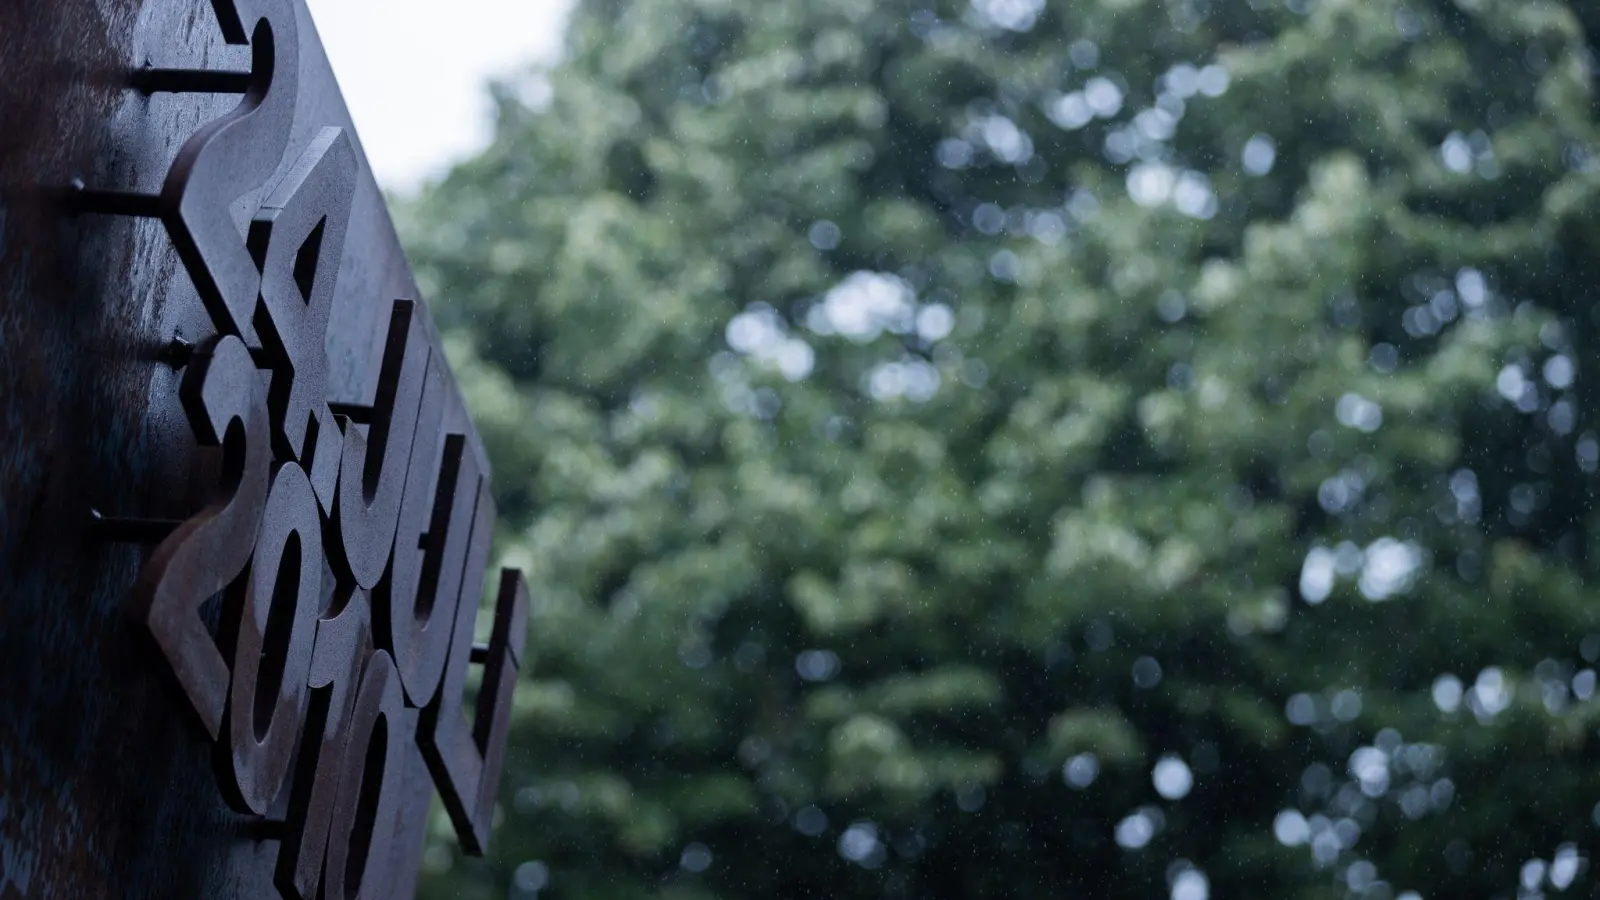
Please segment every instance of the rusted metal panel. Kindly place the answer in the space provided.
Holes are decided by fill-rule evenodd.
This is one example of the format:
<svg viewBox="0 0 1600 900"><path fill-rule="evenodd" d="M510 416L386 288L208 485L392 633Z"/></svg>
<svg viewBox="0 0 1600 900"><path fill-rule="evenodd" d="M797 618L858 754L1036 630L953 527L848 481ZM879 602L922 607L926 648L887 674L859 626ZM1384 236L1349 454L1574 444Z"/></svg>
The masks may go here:
<svg viewBox="0 0 1600 900"><path fill-rule="evenodd" d="M0 5L0 898L405 896L414 883L429 795L437 786L469 852L482 852L529 601L517 573L503 573L492 645L475 653L470 638L494 529L484 450L467 416L303 0L24 0ZM460 711L467 665L488 667L472 723Z"/></svg>

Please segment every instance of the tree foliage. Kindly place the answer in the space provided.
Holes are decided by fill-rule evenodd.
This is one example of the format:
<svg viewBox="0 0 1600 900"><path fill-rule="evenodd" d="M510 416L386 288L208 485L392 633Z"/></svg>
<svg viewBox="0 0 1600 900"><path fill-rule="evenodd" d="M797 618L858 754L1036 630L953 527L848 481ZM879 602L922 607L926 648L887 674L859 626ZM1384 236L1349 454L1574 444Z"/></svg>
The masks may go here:
<svg viewBox="0 0 1600 900"><path fill-rule="evenodd" d="M499 87L495 143L401 209L402 227L495 464L503 562L528 569L536 607L493 855L483 863L452 856L442 828L428 857L430 897L879 897L1507 897L1596 890L1585 856L1597 832L1600 605L1593 596L1598 395L1587 370L1599 323L1600 141L1593 76L1600 7L1577 0L1051 0L584 0L560 66Z"/></svg>

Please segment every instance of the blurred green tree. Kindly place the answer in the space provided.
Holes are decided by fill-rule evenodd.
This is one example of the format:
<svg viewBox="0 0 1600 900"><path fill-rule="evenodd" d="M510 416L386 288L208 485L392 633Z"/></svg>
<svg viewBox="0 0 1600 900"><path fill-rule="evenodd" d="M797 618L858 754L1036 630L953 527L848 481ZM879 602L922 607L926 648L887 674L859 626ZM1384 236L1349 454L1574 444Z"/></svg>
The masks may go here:
<svg viewBox="0 0 1600 900"><path fill-rule="evenodd" d="M1595 280L1600 259L1600 143L1593 81L1600 6L1578 0L1060 0L585 0L574 14L563 64L499 87L495 143L401 210L402 227L495 462L504 561L528 568L537 609L492 858L455 858L441 829L429 854L426 897L891 897L1515 897L1600 889L1587 871L1600 791L1596 483Z"/></svg>

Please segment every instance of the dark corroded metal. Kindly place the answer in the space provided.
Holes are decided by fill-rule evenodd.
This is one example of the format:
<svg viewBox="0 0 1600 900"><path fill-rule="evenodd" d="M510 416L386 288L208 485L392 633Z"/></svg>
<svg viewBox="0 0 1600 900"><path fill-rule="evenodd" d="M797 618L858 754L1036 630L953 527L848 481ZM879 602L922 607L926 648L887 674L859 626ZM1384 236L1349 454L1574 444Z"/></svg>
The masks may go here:
<svg viewBox="0 0 1600 900"><path fill-rule="evenodd" d="M269 468L268 421L261 383L243 343L234 337L224 337L198 352L188 368L181 395L196 438L202 446L223 448L223 482L214 500L165 539L145 566L134 589L131 609L145 622L210 738L216 740L220 734L230 679L229 664L209 632L201 614L201 604L230 585L251 560L267 497Z"/></svg>
<svg viewBox="0 0 1600 900"><path fill-rule="evenodd" d="M260 347L253 320L263 274L238 236L230 210L234 201L264 184L278 168L291 137L299 82L299 32L292 0L212 0L226 40L232 44L249 43L252 56L250 87L234 111L208 124L186 141L168 172L161 193L163 221L219 332L240 335L249 347Z"/></svg>
<svg viewBox="0 0 1600 900"><path fill-rule="evenodd" d="M434 357L423 396L390 567L373 594L375 623L380 642L392 652L409 699L416 704L426 704L436 693L446 661L454 622L447 612L460 594L461 568L470 534L473 499L459 477L464 447L464 435L445 433L442 427L449 402L442 355ZM441 602L441 585L449 593Z"/></svg>
<svg viewBox="0 0 1600 900"><path fill-rule="evenodd" d="M528 593L516 572L502 572L489 644L472 640L495 527L487 463L364 156L302 0L56 0L0 6L0 585L0 900L97 897L318 898L407 897L414 891L432 792L440 794L466 852L482 853L488 839L527 620ZM469 666L483 666L475 708L464 712Z"/></svg>
<svg viewBox="0 0 1600 900"><path fill-rule="evenodd" d="M482 684L470 724L461 713L466 664L475 654L472 640L478 605L476 591L485 569L494 516L494 504L485 492L480 495L451 648L451 654L439 695L422 710L418 739L463 848L475 853L484 852L493 818L493 800L504 759L504 743L511 710L511 698L526 638L528 597L520 571L503 570L495 607L495 626L489 643Z"/></svg>
<svg viewBox="0 0 1600 900"><path fill-rule="evenodd" d="M377 584L387 564L395 537L411 449L431 351L424 338L413 301L396 300L393 304L378 382L374 418L366 437L352 428L346 431L333 521L343 539L330 555L341 573L367 589Z"/></svg>
<svg viewBox="0 0 1600 900"><path fill-rule="evenodd" d="M331 513L340 462L341 438L328 406L328 364L325 342L343 255L358 164L346 130L330 126L321 130L252 220L249 231L250 252L261 264L261 291L255 319L274 375L268 401L273 416L275 450L281 457L298 460L309 475L323 509Z"/></svg>
<svg viewBox="0 0 1600 900"><path fill-rule="evenodd" d="M324 871L324 897L331 900L386 897L385 884L390 877L383 851L393 838L403 785L404 747L414 741L416 713L406 709L398 674L389 655L381 650L370 656L363 674L340 764L339 789L331 820L328 851Z"/></svg>
<svg viewBox="0 0 1600 900"><path fill-rule="evenodd" d="M473 741L471 728L462 711L467 665L470 660L479 596L477 588L487 567L489 536L494 520L494 504L476 474L471 457L466 457L466 484L474 485L475 509L446 670L440 690L432 701L423 708L417 739L463 847L481 848L485 835L482 822L476 819L477 796L483 767L482 755Z"/></svg>
<svg viewBox="0 0 1600 900"><path fill-rule="evenodd" d="M287 814L288 828L277 862L276 880L285 898L313 900L319 893L343 767L342 763L352 726L355 705L363 663L371 654L369 606L364 592L356 588L335 605L341 608L318 624L311 674L308 680L314 695L303 738L304 745L294 778Z"/></svg>
<svg viewBox="0 0 1600 900"><path fill-rule="evenodd" d="M314 636L322 593L323 558L320 520L314 491L304 472L294 463L284 463L273 476L248 577L235 582L233 593L243 593L241 609L227 611L236 637L232 653L233 671L227 718L228 741L216 745L224 774L221 783L225 794L241 811L264 815L269 813L285 781L307 705Z"/></svg>
<svg viewBox="0 0 1600 900"><path fill-rule="evenodd" d="M501 575L495 611L495 618L474 717L473 736L483 762L474 810L474 821L483 839L478 848L481 853L487 843L488 831L492 825L495 799L504 762L514 690L526 643L529 611L529 598L522 572L512 569L503 569Z"/></svg>

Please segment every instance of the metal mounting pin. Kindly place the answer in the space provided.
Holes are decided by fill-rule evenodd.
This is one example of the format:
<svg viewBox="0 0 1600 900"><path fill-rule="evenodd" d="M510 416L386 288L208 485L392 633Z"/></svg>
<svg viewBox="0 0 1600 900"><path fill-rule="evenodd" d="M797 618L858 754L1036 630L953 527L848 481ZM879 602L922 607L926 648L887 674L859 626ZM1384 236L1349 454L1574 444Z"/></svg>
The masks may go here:
<svg viewBox="0 0 1600 900"><path fill-rule="evenodd" d="M82 214L118 215L149 218L158 218L164 213L160 195L87 188L81 179L74 178L64 196L65 203L71 211Z"/></svg>
<svg viewBox="0 0 1600 900"><path fill-rule="evenodd" d="M161 350L159 359L174 370L181 369L188 365L194 354L196 348L194 343L186 340L180 335L175 335Z"/></svg>
<svg viewBox="0 0 1600 900"><path fill-rule="evenodd" d="M160 92L175 93L197 93L242 94L249 89L252 73L246 72L219 70L155 68L149 66L132 71L129 76L129 86L147 95Z"/></svg>
<svg viewBox="0 0 1600 900"><path fill-rule="evenodd" d="M182 524L181 520L126 517L106 517L98 510L90 508L90 526L93 536L99 540L110 542L154 544L162 542Z"/></svg>

